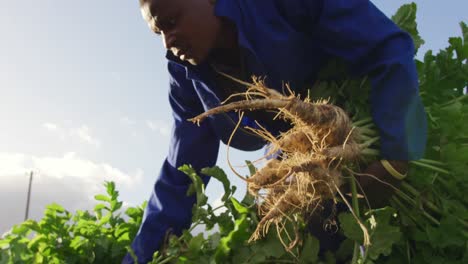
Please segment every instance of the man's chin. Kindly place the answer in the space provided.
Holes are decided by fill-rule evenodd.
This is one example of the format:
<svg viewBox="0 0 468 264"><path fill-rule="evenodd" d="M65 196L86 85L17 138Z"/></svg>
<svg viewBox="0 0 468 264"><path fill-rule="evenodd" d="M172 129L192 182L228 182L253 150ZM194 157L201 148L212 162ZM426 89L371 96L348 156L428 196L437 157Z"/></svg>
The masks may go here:
<svg viewBox="0 0 468 264"><path fill-rule="evenodd" d="M207 59L206 56L192 56L194 57L190 57L185 60L192 65L196 66L202 64Z"/></svg>
<svg viewBox="0 0 468 264"><path fill-rule="evenodd" d="M197 60L193 59L188 59L187 61L191 64L195 66L199 65L199 62Z"/></svg>

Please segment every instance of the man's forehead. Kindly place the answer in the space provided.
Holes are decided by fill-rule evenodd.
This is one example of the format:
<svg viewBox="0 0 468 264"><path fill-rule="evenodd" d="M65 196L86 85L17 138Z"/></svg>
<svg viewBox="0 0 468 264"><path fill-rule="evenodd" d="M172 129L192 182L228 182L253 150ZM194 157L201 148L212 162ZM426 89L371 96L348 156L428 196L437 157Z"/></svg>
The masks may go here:
<svg viewBox="0 0 468 264"><path fill-rule="evenodd" d="M149 14L154 17L159 16L161 12L163 12L167 11L167 10L175 7L183 2L184 1L176 0L142 0L141 2L140 0L141 6L141 10L148 14ZM183 0L187 2L189 0Z"/></svg>
<svg viewBox="0 0 468 264"><path fill-rule="evenodd" d="M156 16L156 12L160 3L160 1L158 0L143 0L141 1L140 2L140 7L143 13L145 13L151 16Z"/></svg>
<svg viewBox="0 0 468 264"><path fill-rule="evenodd" d="M164 8L164 2L167 0L140 0L140 8L143 18L151 24L156 26L157 17L160 15L161 11L161 6L162 4Z"/></svg>

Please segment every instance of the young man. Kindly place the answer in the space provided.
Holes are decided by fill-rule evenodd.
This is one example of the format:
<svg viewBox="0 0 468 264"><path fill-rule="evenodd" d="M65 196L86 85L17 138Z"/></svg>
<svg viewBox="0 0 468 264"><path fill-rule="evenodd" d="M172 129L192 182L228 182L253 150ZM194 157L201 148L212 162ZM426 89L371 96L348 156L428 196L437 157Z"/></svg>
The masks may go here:
<svg viewBox="0 0 468 264"><path fill-rule="evenodd" d="M133 242L132 247L141 263L150 261L154 251L158 250L167 231L171 230L176 236L191 225L191 209L195 198L185 196L190 179L176 169L183 164L191 164L196 170L215 165L220 141L226 143L237 121L237 114L216 115L201 123L200 128L186 120L216 106L230 94L241 91L242 87L219 74L220 71L247 81L251 75L266 76L266 84L270 87L281 91L282 83L289 82L296 92L304 94L305 88L310 88L316 79L318 71L332 58L337 57L342 59L348 64L350 72L355 76L370 75L372 90L370 95L373 118L381 137L381 156L391 164L399 173L405 173L408 160L420 158L423 154L426 137L426 119L419 95L417 74L413 59L414 49L411 37L403 32L368 0L140 0L142 14L152 30L161 37L167 50L168 69L170 76L169 100L173 111L174 124L170 149L150 197L139 232ZM255 126L253 120L257 120L276 136L287 128L287 124L271 120L269 113L249 113L242 121L243 125ZM266 143L247 131L240 129L231 143L232 147L247 151L261 149ZM373 200L387 200L389 188L364 176L360 183L368 190L378 190L378 195L372 196ZM380 162L374 162L366 171L380 179L395 184L397 180L393 178ZM128 255L123 262L132 263ZM208 176L203 179L208 184Z"/></svg>

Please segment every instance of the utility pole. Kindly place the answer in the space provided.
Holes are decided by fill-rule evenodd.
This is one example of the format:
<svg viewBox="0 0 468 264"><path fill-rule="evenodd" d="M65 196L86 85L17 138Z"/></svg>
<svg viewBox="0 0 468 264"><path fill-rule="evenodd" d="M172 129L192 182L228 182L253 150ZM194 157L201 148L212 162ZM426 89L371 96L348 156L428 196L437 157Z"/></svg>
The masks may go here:
<svg viewBox="0 0 468 264"><path fill-rule="evenodd" d="M24 221L28 220L29 208L31 192L32 182L33 177L33 173L31 170L29 180L29 184L27 198L26 208L25 217Z"/></svg>

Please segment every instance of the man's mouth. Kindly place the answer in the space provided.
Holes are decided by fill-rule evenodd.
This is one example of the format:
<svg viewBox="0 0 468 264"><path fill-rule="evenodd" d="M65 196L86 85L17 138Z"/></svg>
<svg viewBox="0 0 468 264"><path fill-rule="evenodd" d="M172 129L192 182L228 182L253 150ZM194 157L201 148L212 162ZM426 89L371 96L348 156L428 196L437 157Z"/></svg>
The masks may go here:
<svg viewBox="0 0 468 264"><path fill-rule="evenodd" d="M189 53L188 51L180 49L178 49L173 52L175 56L179 58L180 60L184 61L189 59L190 58Z"/></svg>
<svg viewBox="0 0 468 264"><path fill-rule="evenodd" d="M180 53L179 58L180 60L185 61L187 58L188 60L187 54L185 53Z"/></svg>

